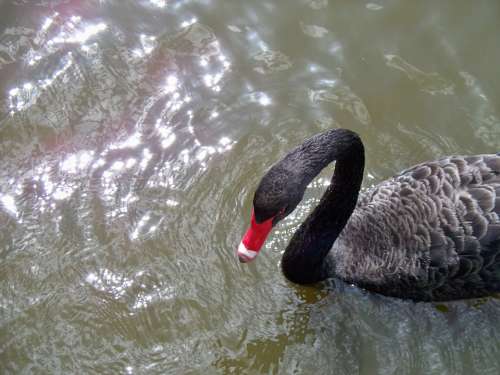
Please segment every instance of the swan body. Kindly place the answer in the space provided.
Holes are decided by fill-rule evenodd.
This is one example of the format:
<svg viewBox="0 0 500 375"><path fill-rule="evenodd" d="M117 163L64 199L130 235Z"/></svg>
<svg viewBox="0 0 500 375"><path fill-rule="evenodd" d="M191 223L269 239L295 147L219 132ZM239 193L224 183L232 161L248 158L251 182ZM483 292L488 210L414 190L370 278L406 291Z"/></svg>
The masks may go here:
<svg viewBox="0 0 500 375"><path fill-rule="evenodd" d="M255 193L251 225L240 245L238 252L241 261L248 261L254 258L274 225L293 210L300 201L307 185L326 165L336 160L335 170L331 183L317 206L292 237L281 262L283 273L292 281L304 284L317 282L330 277L337 277L371 291L390 296L421 301L438 301L482 297L500 291L500 153L471 156L449 156L438 160L419 164L359 194L364 169L364 148L358 134L344 129L333 129L308 139L271 168L262 179Z"/></svg>

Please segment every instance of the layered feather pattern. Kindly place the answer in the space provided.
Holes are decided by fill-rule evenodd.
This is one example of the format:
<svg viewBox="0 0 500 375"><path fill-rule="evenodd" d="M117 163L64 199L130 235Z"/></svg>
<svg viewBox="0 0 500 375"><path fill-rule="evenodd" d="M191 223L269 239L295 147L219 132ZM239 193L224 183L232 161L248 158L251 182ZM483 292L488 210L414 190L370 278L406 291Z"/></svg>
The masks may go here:
<svg viewBox="0 0 500 375"><path fill-rule="evenodd" d="M388 295L419 300L444 300L484 296L500 290L500 154L472 156L454 156L417 165L363 193L349 221L335 243L331 252L335 265L335 275L374 291Z"/></svg>

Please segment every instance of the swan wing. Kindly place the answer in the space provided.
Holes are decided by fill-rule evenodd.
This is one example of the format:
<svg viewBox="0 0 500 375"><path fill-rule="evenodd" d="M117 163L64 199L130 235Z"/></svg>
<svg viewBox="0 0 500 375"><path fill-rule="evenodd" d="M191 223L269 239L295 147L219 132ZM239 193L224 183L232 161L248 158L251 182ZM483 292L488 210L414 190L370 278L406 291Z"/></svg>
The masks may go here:
<svg viewBox="0 0 500 375"><path fill-rule="evenodd" d="M433 290L434 299L439 294L446 298L455 298L457 294L462 298L472 296L468 293L486 294L489 289L500 290L500 155L495 155L461 156L448 157L435 162L421 164L403 173L400 178L411 176L427 196L421 200L428 210L421 210L424 219L415 235L428 244L428 267L426 273L428 286Z"/></svg>
<svg viewBox="0 0 500 375"><path fill-rule="evenodd" d="M339 244L352 249L348 257L343 254L346 277L385 294L427 300L466 298L485 295L494 290L500 291L500 155L490 154L473 156L452 156L431 162L421 163L378 185L364 193L359 200L357 208L346 228Z"/></svg>

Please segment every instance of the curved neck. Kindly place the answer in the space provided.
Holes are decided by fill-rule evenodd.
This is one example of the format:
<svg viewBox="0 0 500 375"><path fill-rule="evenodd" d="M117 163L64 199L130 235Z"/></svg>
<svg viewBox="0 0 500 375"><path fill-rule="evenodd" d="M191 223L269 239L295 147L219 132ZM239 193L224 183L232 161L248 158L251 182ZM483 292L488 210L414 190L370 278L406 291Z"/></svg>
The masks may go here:
<svg viewBox="0 0 500 375"><path fill-rule="evenodd" d="M336 129L318 135L310 139L291 153L291 159L298 164L302 172L302 183L305 183L304 188L325 166L336 160L335 171L330 185L322 197L318 205L294 234L284 254L282 261L282 268L286 277L296 283L311 283L323 280L330 276L332 265L328 263L326 256L349 219L356 205L363 177L364 163L364 147L357 133L342 129Z"/></svg>

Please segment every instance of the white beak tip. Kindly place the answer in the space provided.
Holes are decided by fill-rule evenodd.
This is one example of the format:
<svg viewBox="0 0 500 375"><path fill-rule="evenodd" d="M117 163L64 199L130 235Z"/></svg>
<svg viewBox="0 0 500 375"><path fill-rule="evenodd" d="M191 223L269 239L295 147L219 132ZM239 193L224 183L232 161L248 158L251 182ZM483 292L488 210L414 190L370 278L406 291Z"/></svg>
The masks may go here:
<svg viewBox="0 0 500 375"><path fill-rule="evenodd" d="M243 263L247 263L255 259L258 254L258 252L256 251L247 249L243 243L244 242L240 242L240 243L237 250L237 254L240 262Z"/></svg>

